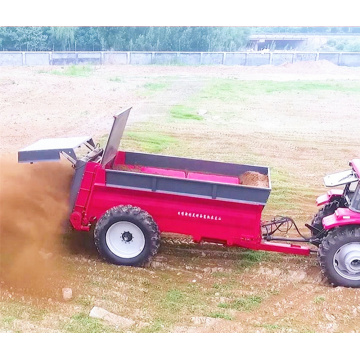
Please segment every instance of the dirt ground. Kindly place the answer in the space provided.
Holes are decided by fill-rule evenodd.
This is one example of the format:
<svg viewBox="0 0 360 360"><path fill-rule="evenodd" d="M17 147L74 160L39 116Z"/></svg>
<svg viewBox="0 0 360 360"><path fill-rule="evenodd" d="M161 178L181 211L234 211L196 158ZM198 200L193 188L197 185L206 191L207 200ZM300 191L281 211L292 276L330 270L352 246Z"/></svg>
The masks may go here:
<svg viewBox="0 0 360 360"><path fill-rule="evenodd" d="M49 275L49 284L34 294L5 281L4 273L0 279L0 332L108 332L117 331L140 332L230 332L234 333L271 332L360 333L360 289L332 288L322 276L315 255L306 257L261 253L254 255L243 250L185 243L167 234L158 254L148 268L125 268L112 266L101 261L88 237L66 238L58 254L49 253L59 262ZM295 184L309 184L300 191L307 196L296 198L297 204L290 208L285 199L283 205L290 215L307 222L316 211L314 195L322 193L322 175L345 169L351 157L359 157L360 109L359 93L342 95L339 107L338 94L319 95L287 104L286 111L278 115L284 99L279 98L278 103L263 101L238 110L249 115L248 126L208 128L203 124L166 124L166 115L173 105L185 103L213 79L224 79L252 81L337 81L360 84L360 69L339 67L326 62L254 67L226 66L111 66L93 67L89 76L68 76L55 73L64 71L64 67L0 67L0 153L3 159L14 155L20 149L43 137L92 135L99 139L110 130L113 115L129 106L133 107L128 126L135 131L141 124L154 123L157 130L185 136L193 142L204 140L215 152L209 156L207 148L195 147L172 149L172 155L186 155L224 161L228 160L226 153L239 146L251 160L251 148L266 166L267 160L261 150L268 154L269 164L291 175ZM135 321L135 325L125 330L92 320L87 316L94 305ZM170 86L159 92L147 92L147 84L162 81L171 82ZM274 202L264 213L272 217L283 210L277 208L281 202ZM65 286L73 290L73 299L67 302L62 299L61 290ZM30 182L20 173L11 180L19 181L18 192ZM217 121L214 108L207 107L209 125ZM299 118L295 126L285 122L283 116L291 117L295 112ZM8 212L4 200L0 205L1 214ZM282 181L281 174L274 174L273 182ZM227 138L226 144L219 144L220 134ZM237 135L248 138L240 146ZM6 163L2 159L0 170L4 174ZM297 192L289 183L289 194ZM303 112L296 111L302 103ZM255 114L257 123L249 118ZM237 122L231 118L231 125ZM31 236L45 236L37 233Z"/></svg>

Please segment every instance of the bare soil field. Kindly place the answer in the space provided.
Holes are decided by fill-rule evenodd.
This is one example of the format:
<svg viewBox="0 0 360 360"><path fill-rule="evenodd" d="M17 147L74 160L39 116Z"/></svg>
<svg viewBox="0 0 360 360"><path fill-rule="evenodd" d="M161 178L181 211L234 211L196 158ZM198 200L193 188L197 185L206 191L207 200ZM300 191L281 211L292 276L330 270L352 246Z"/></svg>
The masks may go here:
<svg viewBox="0 0 360 360"><path fill-rule="evenodd" d="M128 107L133 106L121 146L127 150L267 166L271 169L272 194L262 216L266 221L279 214L293 217L301 230L306 233L305 223L316 213L315 198L326 191L321 180L326 174L348 169L348 160L360 157L360 68L345 68L323 61L258 67L224 66L148 66L0 67L0 332L133 332L217 333L360 333L360 290L330 286L321 274L315 255L307 257L250 251L213 245L195 245L185 236L164 234L158 254L146 268L119 267L103 262L97 254L90 234L63 233L71 168L66 164L16 164L16 152L40 138L91 135L101 143L111 127L113 115ZM89 317L90 311L96 306L119 316L116 323ZM62 288L72 288L72 298L65 301Z"/></svg>

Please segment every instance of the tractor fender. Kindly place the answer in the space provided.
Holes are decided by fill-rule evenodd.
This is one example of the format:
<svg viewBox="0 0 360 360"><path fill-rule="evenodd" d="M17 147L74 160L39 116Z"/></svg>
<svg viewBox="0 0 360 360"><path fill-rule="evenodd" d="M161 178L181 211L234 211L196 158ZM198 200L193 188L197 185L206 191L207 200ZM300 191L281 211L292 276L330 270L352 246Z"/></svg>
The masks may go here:
<svg viewBox="0 0 360 360"><path fill-rule="evenodd" d="M360 213L356 212L353 211L348 208L338 208L333 214L326 217L322 221L324 229L328 230L333 228L336 227L348 225L356 225L360 224Z"/></svg>
<svg viewBox="0 0 360 360"><path fill-rule="evenodd" d="M319 196L316 200L317 206L322 206L326 204L331 202L334 198L334 197L338 197L343 195L343 190L341 189L333 189L331 190L330 190L325 194Z"/></svg>

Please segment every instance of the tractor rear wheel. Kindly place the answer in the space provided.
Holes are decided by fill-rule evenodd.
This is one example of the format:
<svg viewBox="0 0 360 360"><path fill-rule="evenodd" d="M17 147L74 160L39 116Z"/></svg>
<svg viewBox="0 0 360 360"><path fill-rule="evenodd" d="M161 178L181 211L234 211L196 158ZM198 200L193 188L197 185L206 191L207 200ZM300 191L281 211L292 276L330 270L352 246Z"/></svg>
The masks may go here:
<svg viewBox="0 0 360 360"><path fill-rule="evenodd" d="M160 233L157 225L151 216L145 211L138 207L128 206L117 206L108 210L99 220L96 225L94 232L95 244L100 255L107 261L117 265L142 266L149 262L153 256L157 253L160 242Z"/></svg>
<svg viewBox="0 0 360 360"><path fill-rule="evenodd" d="M328 232L327 236L323 240L319 247L318 254L318 258L322 271L329 281L334 286L339 286L359 288L360 286L360 228L353 226L346 226L337 228Z"/></svg>
<svg viewBox="0 0 360 360"><path fill-rule="evenodd" d="M335 201L332 202L327 204L322 208L318 211L318 212L313 218L311 225L314 229L311 230L312 236L316 237L319 239L323 238L326 234L322 223L323 218L328 217L326 216L332 215L339 206L339 202L335 200Z"/></svg>

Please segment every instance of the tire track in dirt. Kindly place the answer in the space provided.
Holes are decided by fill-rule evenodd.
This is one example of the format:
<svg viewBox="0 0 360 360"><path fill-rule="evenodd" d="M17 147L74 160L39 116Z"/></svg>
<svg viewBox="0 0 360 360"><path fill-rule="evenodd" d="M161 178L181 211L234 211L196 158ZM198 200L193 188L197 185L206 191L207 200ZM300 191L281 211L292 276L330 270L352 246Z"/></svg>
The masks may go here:
<svg viewBox="0 0 360 360"><path fill-rule="evenodd" d="M227 316L231 316L233 320L227 320L205 316L186 319L190 325L174 326L173 332L212 332L216 333L225 332L279 332L283 333L314 332L360 332L360 294L357 289L337 288L331 287L321 273L315 255L308 258L280 255L282 261L276 257L243 269L240 273L238 267L245 249L224 248L220 246L191 244L173 244L166 239L165 245L157 258L155 257L154 268L159 271L180 272L187 277L192 277L209 289L214 281L220 281L218 275L214 278L213 274L223 274L223 280L237 279L238 285L232 287L233 295L229 298L220 296L216 302L229 303L230 309L226 310ZM252 310L231 310L231 303L246 296L262 299L258 305ZM218 314L223 312L219 307Z"/></svg>

